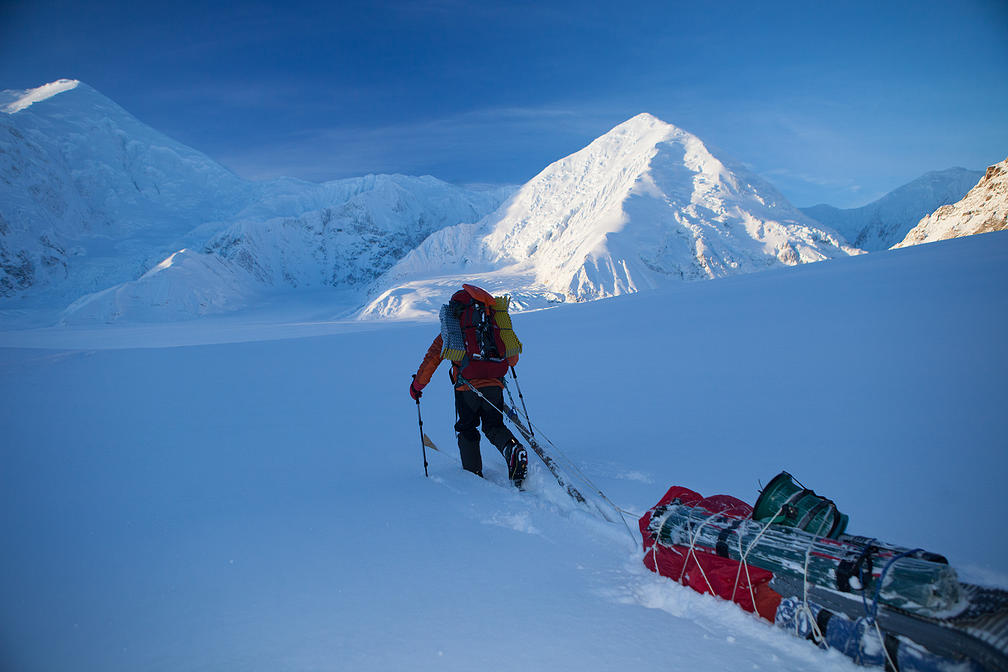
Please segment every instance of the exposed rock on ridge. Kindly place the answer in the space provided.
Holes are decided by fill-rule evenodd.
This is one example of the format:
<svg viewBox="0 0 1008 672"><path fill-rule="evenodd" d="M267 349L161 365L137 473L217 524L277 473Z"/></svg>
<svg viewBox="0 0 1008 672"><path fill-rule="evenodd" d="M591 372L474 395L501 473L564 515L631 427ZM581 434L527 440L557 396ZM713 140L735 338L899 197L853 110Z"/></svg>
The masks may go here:
<svg viewBox="0 0 1008 672"><path fill-rule="evenodd" d="M975 187L957 203L939 208L930 215L922 219L907 235L904 240L893 247L898 248L952 238L1008 229L1008 157L1000 163L990 166Z"/></svg>

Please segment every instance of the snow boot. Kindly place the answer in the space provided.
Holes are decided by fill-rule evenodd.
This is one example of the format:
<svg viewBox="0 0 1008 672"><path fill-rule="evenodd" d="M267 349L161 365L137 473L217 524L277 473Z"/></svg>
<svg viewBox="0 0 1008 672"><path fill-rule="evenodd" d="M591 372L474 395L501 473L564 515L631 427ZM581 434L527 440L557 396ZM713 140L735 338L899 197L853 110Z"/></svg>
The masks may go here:
<svg viewBox="0 0 1008 672"><path fill-rule="evenodd" d="M526 449L513 438L505 447L502 452L508 465L508 475L510 480L514 483L516 487L521 487L527 475L528 462Z"/></svg>

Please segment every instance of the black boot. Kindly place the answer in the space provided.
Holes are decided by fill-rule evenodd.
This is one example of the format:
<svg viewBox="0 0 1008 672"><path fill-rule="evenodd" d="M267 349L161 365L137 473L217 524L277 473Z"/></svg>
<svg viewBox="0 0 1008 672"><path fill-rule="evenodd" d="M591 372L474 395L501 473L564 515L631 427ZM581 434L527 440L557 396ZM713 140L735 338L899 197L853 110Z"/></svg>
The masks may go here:
<svg viewBox="0 0 1008 672"><path fill-rule="evenodd" d="M528 462L526 449L513 438L501 451L507 463L509 479L513 482L516 487L521 487L527 475Z"/></svg>

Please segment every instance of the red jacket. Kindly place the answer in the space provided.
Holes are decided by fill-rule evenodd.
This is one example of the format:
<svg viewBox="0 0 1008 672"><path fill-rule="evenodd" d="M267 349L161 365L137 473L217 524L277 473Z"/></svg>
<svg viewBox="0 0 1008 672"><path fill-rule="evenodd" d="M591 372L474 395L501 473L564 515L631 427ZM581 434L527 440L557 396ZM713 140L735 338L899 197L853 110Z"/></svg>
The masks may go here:
<svg viewBox="0 0 1008 672"><path fill-rule="evenodd" d="M420 391L427 385L442 361L443 342L442 337L439 333L432 343L424 357L417 372L414 385ZM490 378L488 379L473 379L469 381L474 387L478 388L490 386L503 387L502 381L498 378ZM452 362L451 381L458 381L459 365ZM519 358L517 354L507 359L509 366L513 366L517 364ZM455 386L457 390L463 391L469 388L463 384Z"/></svg>

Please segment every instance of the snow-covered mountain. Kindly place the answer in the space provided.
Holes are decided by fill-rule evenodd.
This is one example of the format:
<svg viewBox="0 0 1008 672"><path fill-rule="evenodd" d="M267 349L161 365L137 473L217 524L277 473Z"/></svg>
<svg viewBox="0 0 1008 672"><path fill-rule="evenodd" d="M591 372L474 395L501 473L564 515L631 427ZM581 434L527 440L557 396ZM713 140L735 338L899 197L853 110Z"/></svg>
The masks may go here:
<svg viewBox="0 0 1008 672"><path fill-rule="evenodd" d="M474 192L433 178L380 174L319 185L341 193L329 193L330 206L293 216L238 220L213 235L196 249L181 249L138 278L86 296L73 303L62 315L63 322L110 322L124 318L147 321L175 320L241 309L253 304L265 290L326 287L350 290L339 301L349 303L335 312L351 310L359 305L363 288L438 228L462 221L475 221L499 203L500 195L489 191ZM249 208L264 216L268 215L269 202L259 202Z"/></svg>
<svg viewBox="0 0 1008 672"><path fill-rule="evenodd" d="M4 91L0 101L0 295L20 302L61 306L74 302L65 319L110 321L129 314L147 319L172 319L236 308L261 289L279 286L355 286L374 279L437 228L479 219L498 206L507 193L499 190L462 188L428 177L376 175L317 184L292 179L246 182L204 155L149 128L97 91L75 80L63 80L28 91Z"/></svg>
<svg viewBox="0 0 1008 672"><path fill-rule="evenodd" d="M500 202L491 192L474 193L430 177L369 176L347 181L359 187L352 196L331 206L306 212L296 217L281 217L237 222L212 238L205 246L206 251L236 263L262 282L270 285L311 286L356 286L372 281L432 233L447 226L478 220Z"/></svg>
<svg viewBox="0 0 1008 672"><path fill-rule="evenodd" d="M61 298L72 297L132 278L178 248L172 244L201 223L234 217L252 198L256 188L202 154L156 132L87 85L73 80L63 80L25 92L5 91L0 125L0 296L12 296L25 290L62 289Z"/></svg>
<svg viewBox="0 0 1008 672"><path fill-rule="evenodd" d="M904 247L929 242L993 231L1008 229L1008 158L1001 162L989 167L978 183L959 202L941 207L920 221L895 247Z"/></svg>
<svg viewBox="0 0 1008 672"><path fill-rule="evenodd" d="M584 301L640 291L673 282L721 277L859 253L832 230L816 223L788 203L774 188L740 166L729 166L710 152L699 138L646 113L624 122L577 152L550 165L498 210L476 225L465 225L439 230L392 268L376 285L376 299L362 311L366 317L430 311L438 289L463 277L478 277L486 284L549 300Z"/></svg>
<svg viewBox="0 0 1008 672"><path fill-rule="evenodd" d="M861 253L843 235L871 249L894 232L891 223L945 197L971 174L960 169L931 174L858 211L808 210L826 225L791 206L774 188L744 168L713 155L698 137L645 113L626 121L577 152L552 164L517 191L459 187L428 177L378 175L316 184L288 178L259 183L243 180L208 157L153 130L90 87L74 80L61 80L30 91L2 91L0 105L0 306L64 308L63 321L172 320L237 309L256 303L267 290L322 287L342 289L340 313L359 307L362 317L430 315L460 280L475 280L495 291L509 291L518 310L567 301L589 301L685 281L715 278Z"/></svg>
<svg viewBox="0 0 1008 672"><path fill-rule="evenodd" d="M800 209L808 216L836 230L855 246L870 252L888 249L902 240L920 219L941 206L958 201L971 189L982 176L983 172L957 168L930 172L873 202L858 208L840 209L827 205L819 205Z"/></svg>

